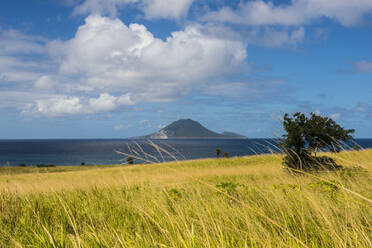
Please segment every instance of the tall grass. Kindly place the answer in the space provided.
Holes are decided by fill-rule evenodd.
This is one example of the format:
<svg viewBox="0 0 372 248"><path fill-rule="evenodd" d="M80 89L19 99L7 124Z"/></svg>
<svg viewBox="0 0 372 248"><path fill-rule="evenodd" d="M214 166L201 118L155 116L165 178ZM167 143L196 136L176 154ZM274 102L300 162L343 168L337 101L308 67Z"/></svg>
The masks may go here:
<svg viewBox="0 0 372 248"><path fill-rule="evenodd" d="M44 173L1 173L0 178L0 247L372 247L372 204L367 200L372 199L372 150L356 152L343 152L332 156L348 169L336 172L325 172L318 174L288 174L281 166L282 155L265 155L226 159L213 159L100 169L94 168L82 170L59 172L52 168Z"/></svg>

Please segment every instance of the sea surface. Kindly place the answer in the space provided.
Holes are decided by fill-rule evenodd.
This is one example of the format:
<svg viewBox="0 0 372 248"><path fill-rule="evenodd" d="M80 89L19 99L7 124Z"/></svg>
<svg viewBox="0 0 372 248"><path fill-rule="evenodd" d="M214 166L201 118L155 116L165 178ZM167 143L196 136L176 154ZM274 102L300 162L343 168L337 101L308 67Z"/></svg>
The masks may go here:
<svg viewBox="0 0 372 248"><path fill-rule="evenodd" d="M276 139L188 139L162 140L153 140L155 145L151 144L146 140L120 139L101 139L99 140L0 140L0 166L16 166L22 164L33 166L41 164L51 165L79 165L83 163L86 165L105 165L126 163L127 154L131 154L135 159L135 163L180 160L190 159L209 158L216 157L216 149L221 149L221 155L226 152L230 157L235 156L241 156L276 152L280 152L276 144L280 141ZM372 148L372 139L356 139L355 141L363 148ZM354 146L353 142L344 147L349 148Z"/></svg>

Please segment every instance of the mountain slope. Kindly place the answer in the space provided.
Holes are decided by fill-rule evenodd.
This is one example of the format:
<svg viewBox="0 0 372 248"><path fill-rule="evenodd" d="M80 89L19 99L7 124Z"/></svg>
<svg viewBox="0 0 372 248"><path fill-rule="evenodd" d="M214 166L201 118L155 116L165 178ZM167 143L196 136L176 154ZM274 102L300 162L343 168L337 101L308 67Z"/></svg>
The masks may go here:
<svg viewBox="0 0 372 248"><path fill-rule="evenodd" d="M247 138L244 136L228 132L225 132L225 134L220 134L212 131L206 128L199 123L190 119L182 119L172 123L164 128L153 134L148 135L141 138L160 139L185 138ZM229 134L234 134L230 136Z"/></svg>

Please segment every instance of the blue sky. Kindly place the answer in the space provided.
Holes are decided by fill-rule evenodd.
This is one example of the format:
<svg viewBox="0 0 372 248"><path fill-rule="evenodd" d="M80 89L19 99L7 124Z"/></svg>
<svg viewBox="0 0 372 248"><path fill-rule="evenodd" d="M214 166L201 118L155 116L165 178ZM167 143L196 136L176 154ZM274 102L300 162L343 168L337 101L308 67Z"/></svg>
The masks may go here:
<svg viewBox="0 0 372 248"><path fill-rule="evenodd" d="M233 131L255 138L271 137L282 134L280 119L284 113L312 112L331 117L344 126L356 129L355 138L371 138L372 102L372 0L288 0L284 1L170 0L14 0L0 2L0 139L47 138L123 138L151 133L180 118L191 118L216 131Z"/></svg>

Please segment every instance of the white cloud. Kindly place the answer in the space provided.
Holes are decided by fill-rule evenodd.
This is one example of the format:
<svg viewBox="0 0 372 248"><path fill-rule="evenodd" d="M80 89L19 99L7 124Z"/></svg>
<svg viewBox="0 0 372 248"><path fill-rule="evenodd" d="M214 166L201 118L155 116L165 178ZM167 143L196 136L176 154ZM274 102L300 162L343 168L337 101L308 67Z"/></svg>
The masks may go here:
<svg viewBox="0 0 372 248"><path fill-rule="evenodd" d="M317 111L316 109L314 113L319 116L323 114L321 112L318 108Z"/></svg>
<svg viewBox="0 0 372 248"><path fill-rule="evenodd" d="M18 37L25 41L24 50L18 51L14 48L7 49L4 55L0 54L0 78L2 82L22 83L19 89L24 94L38 92L39 98L27 97L28 103L21 101L26 107L22 113L29 115L62 116L80 114L90 114L114 111L120 107L133 105L142 102L171 101L186 96L193 90L197 89L211 81L220 80L234 73L249 68L245 61L247 56L245 43L231 36L233 32L222 35L207 26L192 24L187 25L184 30L172 33L169 37L164 40L158 39L142 25L137 24L125 25L120 19L104 17L97 15L87 17L84 24L80 26L72 40L63 41L59 40L48 42L42 38L25 35L18 31L12 31L12 35L2 29L1 33L8 35L0 36L0 42L7 43L1 37ZM36 60L33 55L45 53L49 58L37 56ZM29 59L19 55L32 55ZM5 101L0 98L0 105Z"/></svg>
<svg viewBox="0 0 372 248"><path fill-rule="evenodd" d="M74 12L72 12L76 15L78 14L83 15L96 14L105 15L109 15L113 17L117 16L117 8L120 6L127 4L132 4L137 2L140 0L86 0L81 4L75 7Z"/></svg>
<svg viewBox="0 0 372 248"><path fill-rule="evenodd" d="M36 80L46 72L51 66L39 61L30 61L14 55L10 55L2 56L0 53L0 77L1 81L5 82L28 83L32 82Z"/></svg>
<svg viewBox="0 0 372 248"><path fill-rule="evenodd" d="M235 72L249 68L245 62L246 56L246 44L227 35L216 34L208 27L191 23L183 30L174 33L165 40L158 39L142 25L136 24L126 25L118 19L93 15L86 18L85 24L80 26L74 37L67 41L54 41L40 45L40 49L36 49L36 53L47 51L48 58L28 60L17 54L12 54L13 49L8 49L7 55L0 55L0 77L3 82L23 83L21 95L29 101L22 101L24 107L23 114L30 115L60 116L82 114L91 114L114 111L119 108L142 102L171 101L188 95L191 91L212 80L220 80ZM22 54L31 53L32 49L26 48ZM26 39L33 48L34 39ZM30 37L19 32L15 32L20 37ZM24 97L26 93L37 97ZM0 101L0 107L5 101L3 97Z"/></svg>
<svg viewBox="0 0 372 248"><path fill-rule="evenodd" d="M105 112L114 110L116 108L116 104L115 102L117 98L106 93L103 93L105 94L101 94L98 98L93 98L89 100L89 106L94 110L98 112Z"/></svg>
<svg viewBox="0 0 372 248"><path fill-rule="evenodd" d="M65 42L58 41L52 42L49 46L52 55L59 63L59 73L55 75L46 75L39 78L34 85L37 89L52 90L57 93L67 93L72 94L84 89L100 94L99 98L90 100L88 110L85 106L75 112L92 113L106 111L111 111L118 107L146 101L170 101L186 95L193 89L199 87L211 79L223 77L245 66L246 52L245 45L241 42L215 36L203 30L202 26L195 25L186 27L183 31L175 32L164 41L156 38L143 25L133 24L127 26L118 19L113 19L96 15L86 18L86 23L79 28L74 38ZM35 108L44 114L49 110L54 113L55 108ZM122 95L117 98L113 95Z"/></svg>
<svg viewBox="0 0 372 248"><path fill-rule="evenodd" d="M32 91L28 91L21 89L17 89L15 90L1 90L0 93L0 109L3 108L16 108L21 109L25 107L26 105L41 99L47 99L52 98L57 96L53 94L43 93Z"/></svg>
<svg viewBox="0 0 372 248"><path fill-rule="evenodd" d="M131 5L140 9L144 13L144 17L147 19L163 18L168 19L177 19L182 18L186 16L190 7L194 0L86 0L81 4L75 7L73 14L87 15L91 14L108 15L112 17L117 16L118 9L121 7Z"/></svg>
<svg viewBox="0 0 372 248"><path fill-rule="evenodd" d="M27 35L17 30L11 29L6 30L0 27L0 80L3 82L29 83L35 80L41 76L43 72L47 71L51 66L40 61L35 61L32 57L36 56L36 57L47 53L47 49L45 49L45 44L47 40L38 36Z"/></svg>
<svg viewBox="0 0 372 248"><path fill-rule="evenodd" d="M36 89L52 91L55 87L55 85L53 81L52 76L48 75L44 75L35 81L34 86Z"/></svg>
<svg viewBox="0 0 372 248"><path fill-rule="evenodd" d="M291 0L289 4L284 4L276 5L271 1L267 2L262 0L256 0L238 4L238 8L235 10L229 7L225 7L217 11L209 13L204 17L205 20L212 21L226 22L238 24L251 25L276 25L299 26L303 25L324 17L335 20L345 26L352 26L360 23L365 15L372 13L372 0L312 0Z"/></svg>
<svg viewBox="0 0 372 248"><path fill-rule="evenodd" d="M133 105L134 103L129 101L125 102L122 101L121 98L125 98L130 99L130 97L125 95L117 97L105 93L100 94L98 98L91 98L85 97L69 96L59 95L48 98L42 99L37 99L35 104L28 104L26 108L21 112L25 115L42 115L51 117L55 117L71 115L91 114L102 113L115 110L119 107Z"/></svg>
<svg viewBox="0 0 372 248"><path fill-rule="evenodd" d="M39 100L36 101L36 105L34 109L37 113L43 114L49 116L57 116L70 115L79 114L83 112L83 106L80 102L80 99L77 97L57 97L59 98L54 98ZM28 112L27 110L22 113L27 114Z"/></svg>
<svg viewBox="0 0 372 248"><path fill-rule="evenodd" d="M341 118L341 114L340 113L337 113L330 115L330 118L334 120L337 120Z"/></svg>
<svg viewBox="0 0 372 248"><path fill-rule="evenodd" d="M17 54L41 54L45 52L44 44L47 40L39 36L27 35L17 30L9 29L5 30L0 27L0 55Z"/></svg>
<svg viewBox="0 0 372 248"><path fill-rule="evenodd" d="M177 19L182 18L186 16L188 12L190 7L194 0L176 0L178 1L172 0L144 0L143 3L143 9L145 16L146 19L164 18L171 19Z"/></svg>
<svg viewBox="0 0 372 248"><path fill-rule="evenodd" d="M353 63L353 68L354 72L359 73L372 73L372 61L361 60L363 61L358 61Z"/></svg>
<svg viewBox="0 0 372 248"><path fill-rule="evenodd" d="M246 36L249 42L250 43L263 46L276 47L294 46L303 41L305 37L305 30L302 26L296 29L290 30L283 29L285 30L276 29L268 27L266 27L261 30L255 30Z"/></svg>

